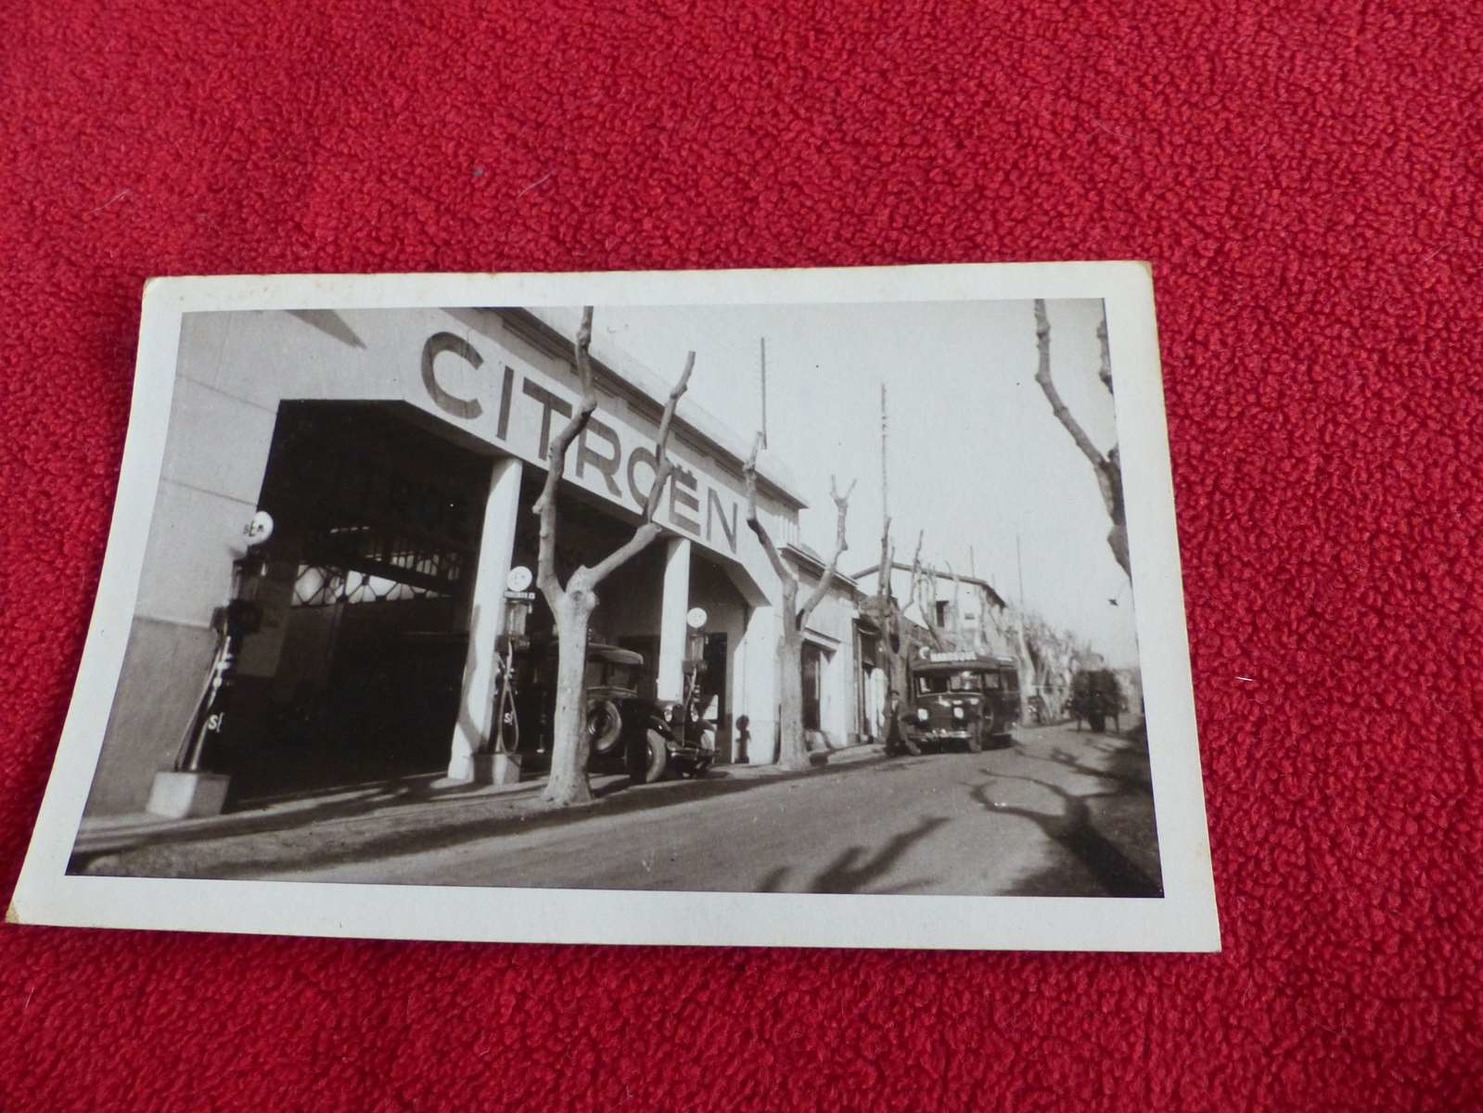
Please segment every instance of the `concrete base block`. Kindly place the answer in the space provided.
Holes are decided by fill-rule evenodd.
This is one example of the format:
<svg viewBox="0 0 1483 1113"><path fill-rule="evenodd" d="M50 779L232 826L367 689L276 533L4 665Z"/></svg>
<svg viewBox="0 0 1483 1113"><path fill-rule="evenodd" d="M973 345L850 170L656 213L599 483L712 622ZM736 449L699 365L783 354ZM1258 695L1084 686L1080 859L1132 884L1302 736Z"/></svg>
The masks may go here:
<svg viewBox="0 0 1483 1113"><path fill-rule="evenodd" d="M522 779L521 756L516 754L497 753L488 755L479 755L475 760L487 759L489 763L488 781L483 783L502 785L519 783Z"/></svg>
<svg viewBox="0 0 1483 1113"><path fill-rule="evenodd" d="M459 784L502 785L519 783L521 779L521 755L498 753L479 753L463 756L449 767L448 781Z"/></svg>
<svg viewBox="0 0 1483 1113"><path fill-rule="evenodd" d="M183 818L219 815L224 810L230 779L227 775L205 772L182 772L166 770L155 774L146 810L151 814L169 818Z"/></svg>

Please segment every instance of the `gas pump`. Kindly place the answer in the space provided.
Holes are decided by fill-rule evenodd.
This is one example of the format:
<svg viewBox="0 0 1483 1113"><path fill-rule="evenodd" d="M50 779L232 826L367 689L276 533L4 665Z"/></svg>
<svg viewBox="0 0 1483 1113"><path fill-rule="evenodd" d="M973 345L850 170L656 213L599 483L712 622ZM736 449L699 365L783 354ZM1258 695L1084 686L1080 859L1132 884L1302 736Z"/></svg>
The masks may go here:
<svg viewBox="0 0 1483 1113"><path fill-rule="evenodd" d="M704 717L705 709L700 705L701 681L704 674L705 626L709 615L701 606L690 609L686 617L687 626L686 649L683 666L685 678L682 712L683 718L680 728L681 737L693 740L705 750L715 752L718 722Z"/></svg>
<svg viewBox="0 0 1483 1113"><path fill-rule="evenodd" d="M519 745L519 723L516 709L515 650L528 648L527 623L535 597L530 588L534 577L527 567L517 566L511 570L507 578L504 630L496 642L497 662L494 753L508 759L517 752Z"/></svg>
<svg viewBox="0 0 1483 1113"><path fill-rule="evenodd" d="M245 552L233 560L229 601L213 611L212 625L218 640L191 718L184 732L173 765L156 773L146 807L149 813L172 818L220 814L225 805L230 778L204 769L210 744L222 734L237 661L244 638L260 629L263 614L256 598L267 568L263 548L273 532L273 519L267 512L258 511L242 531L248 542Z"/></svg>
<svg viewBox="0 0 1483 1113"><path fill-rule="evenodd" d="M267 570L262 549L271 536L275 524L268 512L258 511L242 532L249 542L246 552L233 561L231 595L226 605L215 608L211 624L218 636L217 647L192 719L173 767L176 772L197 773L201 771L208 746L223 730L238 657L243 639L260 628L263 613L257 601L258 588Z"/></svg>

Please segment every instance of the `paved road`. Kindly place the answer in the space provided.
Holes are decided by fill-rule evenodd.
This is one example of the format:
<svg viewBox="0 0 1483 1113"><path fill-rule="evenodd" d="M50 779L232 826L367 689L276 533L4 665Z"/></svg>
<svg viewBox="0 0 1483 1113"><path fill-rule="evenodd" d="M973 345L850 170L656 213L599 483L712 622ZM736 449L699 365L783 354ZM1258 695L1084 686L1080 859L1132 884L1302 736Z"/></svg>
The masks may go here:
<svg viewBox="0 0 1483 1113"><path fill-rule="evenodd" d="M598 812L578 822L497 835L430 850L277 876L328 881L591 888L851 893L1099 895L1157 895L1159 874L1147 761L1139 744L1061 727L1019 730L1013 747L976 754L953 752L903 757L778 781L759 781L741 791L615 815Z"/></svg>

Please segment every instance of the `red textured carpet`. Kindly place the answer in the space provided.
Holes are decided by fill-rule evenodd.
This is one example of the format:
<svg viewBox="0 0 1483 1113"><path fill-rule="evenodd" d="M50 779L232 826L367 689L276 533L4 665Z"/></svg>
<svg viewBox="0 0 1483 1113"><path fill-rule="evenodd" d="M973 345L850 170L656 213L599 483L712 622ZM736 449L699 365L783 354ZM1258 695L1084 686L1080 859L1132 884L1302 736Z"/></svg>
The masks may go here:
<svg viewBox="0 0 1483 1113"><path fill-rule="evenodd" d="M31 3L5 5L0 100L0 433L0 899L8 899L52 759L93 600L125 431L141 282L154 273L666 268L1132 257L1154 263L1224 954L1204 957L635 950L195 937L6 927L0 931L0 1108L47 1108L1435 1108L1483 1106L1483 706L1483 250L1483 20L1470 4L1179 5L961 4L910 6L686 4L345 5L333 15L304 5Z"/></svg>

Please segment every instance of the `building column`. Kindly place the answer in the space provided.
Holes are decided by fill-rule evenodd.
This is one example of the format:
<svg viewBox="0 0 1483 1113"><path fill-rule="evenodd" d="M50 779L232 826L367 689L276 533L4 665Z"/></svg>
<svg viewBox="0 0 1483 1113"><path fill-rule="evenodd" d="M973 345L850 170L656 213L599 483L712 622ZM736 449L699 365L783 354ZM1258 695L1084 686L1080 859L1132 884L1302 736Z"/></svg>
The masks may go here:
<svg viewBox="0 0 1483 1113"><path fill-rule="evenodd" d="M460 700L460 709L453 735L447 777L465 784L476 779L475 755L487 752L492 729L498 678L496 641L504 631L506 582L512 565L523 465L519 459L509 458L494 462L487 498L477 561L469 619L469 637Z"/></svg>
<svg viewBox="0 0 1483 1113"><path fill-rule="evenodd" d="M677 537L668 539L665 557L660 624L660 641L657 674L657 696L658 700L679 701L684 696L684 661L688 630L690 572L692 543L688 538Z"/></svg>
<svg viewBox="0 0 1483 1113"><path fill-rule="evenodd" d="M780 632L778 625L778 609L770 605L753 607L749 614L739 654L743 665L738 683L734 685L736 716L748 716L746 757L749 764L772 764L776 762L778 750L778 707L780 695L778 684L777 657Z"/></svg>

